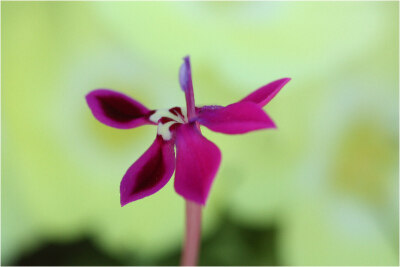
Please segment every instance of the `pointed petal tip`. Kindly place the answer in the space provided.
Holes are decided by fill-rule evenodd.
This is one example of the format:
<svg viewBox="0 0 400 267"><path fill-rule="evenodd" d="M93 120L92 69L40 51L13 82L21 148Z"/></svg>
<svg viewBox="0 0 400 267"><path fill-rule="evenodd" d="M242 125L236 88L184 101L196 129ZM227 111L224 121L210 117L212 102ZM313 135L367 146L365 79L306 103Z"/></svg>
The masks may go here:
<svg viewBox="0 0 400 267"><path fill-rule="evenodd" d="M121 199L120 202L121 207L123 207L127 204L129 203L127 202L126 202Z"/></svg>
<svg viewBox="0 0 400 267"><path fill-rule="evenodd" d="M121 207L123 207L132 201L129 201L127 197L126 198L126 193L123 192L125 191L121 185L120 186L120 203Z"/></svg>
<svg viewBox="0 0 400 267"><path fill-rule="evenodd" d="M285 78L278 79L271 82L268 84L276 84L274 85L281 88L285 85L290 81L291 81L291 78L287 77L283 77Z"/></svg>
<svg viewBox="0 0 400 267"><path fill-rule="evenodd" d="M287 77L280 79L282 81L283 85L287 84L290 80L291 82L291 78Z"/></svg>
<svg viewBox="0 0 400 267"><path fill-rule="evenodd" d="M121 207L123 207L127 205L128 204L140 199L140 198L135 200L131 200L128 198L127 198L121 194L120 199L120 203Z"/></svg>
<svg viewBox="0 0 400 267"><path fill-rule="evenodd" d="M259 88L251 93L241 100L238 102L252 102L257 104L262 107L269 103L275 96L291 79L292 78L286 77L276 80L275 80Z"/></svg>
<svg viewBox="0 0 400 267"><path fill-rule="evenodd" d="M257 130L275 128L276 126L274 122L262 108L256 104L251 102L238 102L225 107L218 107L214 108L207 105L199 110L197 119L200 124L205 126L213 131L228 134L242 134Z"/></svg>
<svg viewBox="0 0 400 267"><path fill-rule="evenodd" d="M277 129L277 126L274 120L272 120L267 113L264 113L268 116L269 120L266 124L268 126L264 129Z"/></svg>
<svg viewBox="0 0 400 267"><path fill-rule="evenodd" d="M283 88L287 83L291 81L291 78L287 77L283 78L282 78L274 81L269 84L271 84L275 83L277 87L277 90L279 90Z"/></svg>

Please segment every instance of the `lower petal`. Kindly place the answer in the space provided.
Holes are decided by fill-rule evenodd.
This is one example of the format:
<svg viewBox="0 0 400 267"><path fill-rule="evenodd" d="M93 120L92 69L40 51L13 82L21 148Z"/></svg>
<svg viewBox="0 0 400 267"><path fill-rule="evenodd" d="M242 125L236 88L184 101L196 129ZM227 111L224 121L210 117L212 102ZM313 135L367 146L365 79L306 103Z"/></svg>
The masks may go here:
<svg viewBox="0 0 400 267"><path fill-rule="evenodd" d="M176 163L175 183L174 184L176 192L188 200L190 200L202 205L206 203L212 183L218 171L221 160L221 153L217 146L205 138L196 127L195 124L183 124L177 128L176 137L177 154Z"/></svg>
<svg viewBox="0 0 400 267"><path fill-rule="evenodd" d="M175 164L174 144L170 141L164 141L160 135L156 139L150 147L128 170L121 181L120 187L121 207L131 202L153 194L160 190L169 180L174 172Z"/></svg>

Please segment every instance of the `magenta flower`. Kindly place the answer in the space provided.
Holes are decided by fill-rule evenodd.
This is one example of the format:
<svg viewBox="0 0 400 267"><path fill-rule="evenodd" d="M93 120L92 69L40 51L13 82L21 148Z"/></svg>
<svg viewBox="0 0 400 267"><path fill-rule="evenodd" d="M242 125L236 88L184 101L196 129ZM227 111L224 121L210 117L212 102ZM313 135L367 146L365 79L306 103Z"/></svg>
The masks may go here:
<svg viewBox="0 0 400 267"><path fill-rule="evenodd" d="M149 109L139 102L121 93L106 89L98 89L91 92L86 96L87 102L95 118L106 125L116 128L129 129L147 124L158 125L156 139L150 147L127 171L122 179L120 186L121 206L155 193L165 186L175 171L175 178L174 185L176 192L187 200L205 205L210 191L211 186L219 168L221 160L221 153L217 146L202 135L199 125L203 125L213 131L228 134L241 134L260 129L276 128L275 124L262 108L271 100L291 78L284 78L270 83L258 89L241 100L225 107L221 106L213 106L195 107L190 62L189 57L185 57L179 73L179 81L186 98L186 108L176 107L166 110L153 110ZM174 150L176 145L176 157Z"/></svg>

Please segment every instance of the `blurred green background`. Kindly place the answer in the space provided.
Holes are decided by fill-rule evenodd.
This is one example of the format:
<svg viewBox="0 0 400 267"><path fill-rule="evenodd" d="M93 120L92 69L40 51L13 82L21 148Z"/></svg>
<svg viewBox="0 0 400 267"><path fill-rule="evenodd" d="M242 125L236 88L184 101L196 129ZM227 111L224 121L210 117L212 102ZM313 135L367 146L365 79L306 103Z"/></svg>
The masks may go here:
<svg viewBox="0 0 400 267"><path fill-rule="evenodd" d="M276 79L287 77L293 78L265 109L279 126L277 130L255 132L238 136L226 136L203 129L204 135L219 146L223 154L223 162L204 211L203 240L200 264L207 265L398 265L398 209L398 90L399 56L398 2L57 2L1 2L1 73L2 101L1 260L4 265L178 265L184 225L184 200L174 192L172 181L157 194L121 208L119 204L119 183L126 170L153 142L156 129L150 125L128 131L109 128L94 119L85 102L84 95L95 88L109 88L126 93L153 109L184 105L184 96L178 85L178 69L184 55L191 55L196 101L198 105L213 104L225 105L240 99L258 87Z"/></svg>

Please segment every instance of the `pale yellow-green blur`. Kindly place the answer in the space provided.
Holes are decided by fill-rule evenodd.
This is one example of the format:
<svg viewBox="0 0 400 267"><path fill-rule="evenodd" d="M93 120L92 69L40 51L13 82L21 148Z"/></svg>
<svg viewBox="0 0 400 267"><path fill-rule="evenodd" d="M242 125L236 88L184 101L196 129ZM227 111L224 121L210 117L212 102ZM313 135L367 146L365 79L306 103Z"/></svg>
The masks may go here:
<svg viewBox="0 0 400 267"><path fill-rule="evenodd" d="M278 125L278 130L260 131L238 136L227 136L204 129L203 134L221 148L223 160L204 213L204 238L212 236L220 225L222 215L229 216L239 224L249 227L277 226L278 231L277 254L282 265L398 265L398 39L398 2L66 2L1 2L2 171L1 242L3 264L13 263L23 254L50 240L71 241L89 233L100 247L117 257L133 253L140 258L159 257L180 249L184 224L184 200L173 191L173 180L157 194L121 208L119 204L119 184L125 170L151 145L157 130L150 126L129 130L112 129L95 120L85 102L84 95L95 88L109 88L126 93L151 108L165 108L184 105L184 96L178 85L178 69L184 55L191 56L196 103L225 105L238 100L260 86L279 78L293 78L265 109Z"/></svg>

